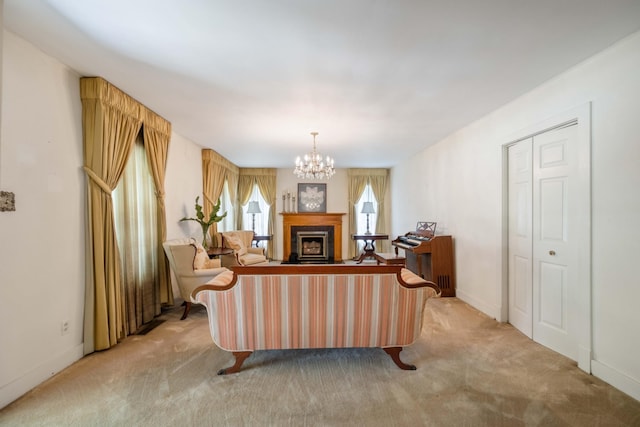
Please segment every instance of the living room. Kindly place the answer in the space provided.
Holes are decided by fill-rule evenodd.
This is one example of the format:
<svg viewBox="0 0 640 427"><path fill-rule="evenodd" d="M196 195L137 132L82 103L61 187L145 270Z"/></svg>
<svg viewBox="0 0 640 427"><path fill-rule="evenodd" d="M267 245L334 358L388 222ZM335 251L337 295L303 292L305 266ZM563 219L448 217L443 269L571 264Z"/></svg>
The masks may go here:
<svg viewBox="0 0 640 427"><path fill-rule="evenodd" d="M389 209L389 235L395 237L413 229L418 220L437 220L440 233L455 236L457 297L500 323L508 321L505 270L504 151L507 144L540 130L550 121L559 123L587 108L591 142L590 279L590 334L586 342L590 373L636 399L640 400L640 337L637 333L640 315L635 305L640 298L638 279L640 268L634 257L639 252L640 232L635 223L640 211L640 171L637 167L640 100L640 33L635 32L547 81L449 135L390 168ZM84 312L86 271L85 254L86 178L83 171L82 110L79 88L81 74L7 29L3 33L2 118L0 149L0 190L15 193L15 211L0 212L1 320L0 408L83 357ZM192 212L193 200L202 192L201 145L176 133L171 134L166 175L167 237L199 236L199 227L178 221ZM327 212L347 212L347 171L341 168L327 184ZM277 169L277 195L298 185L291 168ZM68 330L61 335L61 322L67 322Z"/></svg>

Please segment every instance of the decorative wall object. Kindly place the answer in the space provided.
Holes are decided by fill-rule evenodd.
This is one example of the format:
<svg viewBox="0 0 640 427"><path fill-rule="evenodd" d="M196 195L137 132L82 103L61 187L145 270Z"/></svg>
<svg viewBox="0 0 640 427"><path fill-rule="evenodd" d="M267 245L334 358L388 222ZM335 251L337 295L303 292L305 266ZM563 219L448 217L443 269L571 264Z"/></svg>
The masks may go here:
<svg viewBox="0 0 640 427"><path fill-rule="evenodd" d="M282 198L283 203L282 212L287 213L295 213L297 208L296 201L296 196L289 191L284 189L283 193Z"/></svg>
<svg viewBox="0 0 640 427"><path fill-rule="evenodd" d="M302 213L307 212L326 212L326 201L327 199L326 184L298 183L298 212Z"/></svg>
<svg viewBox="0 0 640 427"><path fill-rule="evenodd" d="M15 211L15 194L11 192L0 191L0 212L11 211Z"/></svg>

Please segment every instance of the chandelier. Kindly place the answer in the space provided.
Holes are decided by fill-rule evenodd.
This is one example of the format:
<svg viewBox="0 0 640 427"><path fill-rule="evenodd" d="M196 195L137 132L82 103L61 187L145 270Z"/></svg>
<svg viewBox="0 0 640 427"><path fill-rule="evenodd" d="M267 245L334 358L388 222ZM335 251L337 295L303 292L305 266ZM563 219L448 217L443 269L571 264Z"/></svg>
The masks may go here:
<svg viewBox="0 0 640 427"><path fill-rule="evenodd" d="M331 177L335 174L334 161L331 157L327 156L324 162L322 157L316 150L316 137L319 132L311 132L313 139L313 148L312 152L307 154L302 158L298 156L296 159L294 173L298 177L304 179L327 179Z"/></svg>

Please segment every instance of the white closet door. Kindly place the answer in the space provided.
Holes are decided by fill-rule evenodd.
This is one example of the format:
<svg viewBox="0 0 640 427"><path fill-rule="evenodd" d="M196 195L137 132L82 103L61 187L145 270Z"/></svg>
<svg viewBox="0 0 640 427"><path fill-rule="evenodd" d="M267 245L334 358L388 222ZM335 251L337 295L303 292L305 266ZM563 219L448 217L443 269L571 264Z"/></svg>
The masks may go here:
<svg viewBox="0 0 640 427"><path fill-rule="evenodd" d="M528 138L508 148L508 175L509 219L508 226L509 242L508 260L509 266L508 290L509 300L509 322L530 338L533 338L532 269L532 167L533 163L532 156L533 138Z"/></svg>
<svg viewBox="0 0 640 427"><path fill-rule="evenodd" d="M536 125L523 132L517 142L507 147L508 174L506 178L508 215L508 281L507 286L508 298L504 300L508 313L509 322L534 340L578 362L578 367L591 373L591 201L590 104L585 104Z"/></svg>
<svg viewBox="0 0 640 427"><path fill-rule="evenodd" d="M534 340L574 360L578 360L578 339L579 321L572 303L579 300L579 287L577 276L579 247L577 245L576 230L571 221L579 216L578 159L576 151L576 134L577 126L570 126L534 136L533 145L533 284L533 334Z"/></svg>

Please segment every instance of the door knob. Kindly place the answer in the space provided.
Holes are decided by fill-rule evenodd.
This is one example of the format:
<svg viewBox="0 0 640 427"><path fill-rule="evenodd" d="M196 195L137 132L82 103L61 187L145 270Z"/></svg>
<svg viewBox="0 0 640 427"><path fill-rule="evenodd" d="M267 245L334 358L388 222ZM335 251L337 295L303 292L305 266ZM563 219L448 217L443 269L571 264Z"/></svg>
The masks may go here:
<svg viewBox="0 0 640 427"><path fill-rule="evenodd" d="M554 250L550 250L549 253L549 255L553 256L557 254L556 253Z"/></svg>

